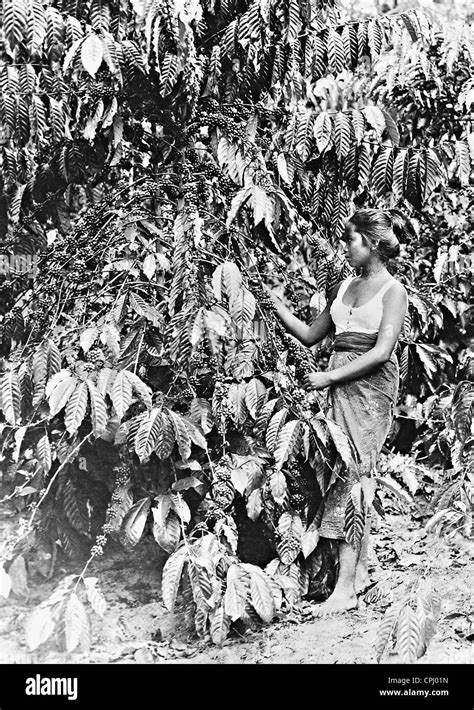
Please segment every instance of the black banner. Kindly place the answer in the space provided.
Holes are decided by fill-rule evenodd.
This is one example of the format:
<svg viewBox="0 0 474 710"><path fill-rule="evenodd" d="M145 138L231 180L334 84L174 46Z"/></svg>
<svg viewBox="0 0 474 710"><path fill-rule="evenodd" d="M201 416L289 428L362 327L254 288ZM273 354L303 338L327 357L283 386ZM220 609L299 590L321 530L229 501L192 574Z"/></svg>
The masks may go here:
<svg viewBox="0 0 474 710"><path fill-rule="evenodd" d="M224 665L160 664L143 665L132 664L88 665L70 664L56 665L0 665L0 710L25 710L37 708L67 708L71 710L131 706L156 707L170 702L178 708L202 703L210 708L241 702L251 706L262 702L268 709L272 702L301 702L317 708L351 708L360 705L364 708L410 708L470 710L474 709L474 696L471 667L459 665L289 665Z"/></svg>

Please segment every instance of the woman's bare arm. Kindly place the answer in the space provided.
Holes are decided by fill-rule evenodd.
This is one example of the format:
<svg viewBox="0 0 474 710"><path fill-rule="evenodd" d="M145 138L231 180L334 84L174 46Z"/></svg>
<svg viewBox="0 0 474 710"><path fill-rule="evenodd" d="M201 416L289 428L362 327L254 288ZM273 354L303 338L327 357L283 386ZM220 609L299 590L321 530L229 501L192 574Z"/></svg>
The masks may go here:
<svg viewBox="0 0 474 710"><path fill-rule="evenodd" d="M325 308L322 312L311 325L307 325L293 314L271 290L266 288L275 306L276 313L279 318L288 332L297 338L305 346L309 347L319 342L330 333L334 326L329 310L340 286L340 283L335 286L330 295L329 301Z"/></svg>

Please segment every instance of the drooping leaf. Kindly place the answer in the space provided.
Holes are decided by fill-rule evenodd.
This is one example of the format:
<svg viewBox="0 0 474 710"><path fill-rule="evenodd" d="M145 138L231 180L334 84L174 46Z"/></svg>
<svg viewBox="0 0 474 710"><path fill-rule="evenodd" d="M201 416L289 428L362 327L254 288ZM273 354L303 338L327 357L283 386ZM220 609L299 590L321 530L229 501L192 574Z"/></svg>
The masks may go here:
<svg viewBox="0 0 474 710"><path fill-rule="evenodd" d="M245 615L246 600L249 587L249 582L248 575L243 565L239 564L231 564L227 570L226 589L224 599L225 612L228 614L233 622Z"/></svg>
<svg viewBox="0 0 474 710"><path fill-rule="evenodd" d="M353 461L351 445L349 440L345 433L337 423L328 418L326 422L329 433L335 445L337 450L346 466L350 466Z"/></svg>
<svg viewBox="0 0 474 710"><path fill-rule="evenodd" d="M176 550L181 534L181 524L179 518L175 512L171 510L163 524L158 524L157 519L157 513L155 513L155 507L152 510L155 521L153 528L153 534L156 541L161 548L170 554Z"/></svg>
<svg viewBox="0 0 474 710"><path fill-rule="evenodd" d="M33 611L28 618L26 622L26 639L29 650L34 651L51 636L55 628L55 622L52 615L50 606L38 606Z"/></svg>
<svg viewBox="0 0 474 710"><path fill-rule="evenodd" d="M362 502L358 505L355 504L352 496L349 496L346 502L345 510L344 531L346 541L352 545L357 549L359 549L364 535L366 517L364 508L362 506Z"/></svg>
<svg viewBox="0 0 474 710"><path fill-rule="evenodd" d="M65 425L68 432L72 435L79 428L84 418L86 412L88 400L88 387L86 382L78 382L78 383L66 405L65 416Z"/></svg>
<svg viewBox="0 0 474 710"><path fill-rule="evenodd" d="M417 651L420 644L421 632L421 628L420 621L416 612L407 604L401 610L398 618L397 627L397 650L403 663L414 663L417 658Z"/></svg>
<svg viewBox="0 0 474 710"><path fill-rule="evenodd" d="M279 433L285 422L288 414L288 410L286 408L282 408L272 417L268 425L265 438L266 446L271 453L273 453L276 445Z"/></svg>
<svg viewBox="0 0 474 710"><path fill-rule="evenodd" d="M181 548L168 557L163 569L162 580L162 593L163 603L168 611L173 612L175 605L180 582L186 558L186 553L185 548Z"/></svg>
<svg viewBox="0 0 474 710"><path fill-rule="evenodd" d="M142 381L134 372L130 372L130 370L123 370L126 378L128 379L132 386L132 388L140 398L145 405L146 405L147 409L151 409L152 405L151 394L151 388Z"/></svg>
<svg viewBox="0 0 474 710"><path fill-rule="evenodd" d="M177 444L182 460L186 460L190 458L191 452L191 440L186 423L180 415L170 410L168 413L174 430Z"/></svg>
<svg viewBox="0 0 474 710"><path fill-rule="evenodd" d="M313 552L317 545L320 537L319 531L319 527L315 518L304 532L302 538L302 551L305 558L306 558Z"/></svg>
<svg viewBox="0 0 474 710"><path fill-rule="evenodd" d="M41 438L36 445L36 453L39 462L44 473L48 473L51 468L52 458L51 449L51 445L49 442L49 438L46 432Z"/></svg>
<svg viewBox="0 0 474 710"><path fill-rule="evenodd" d="M140 500L131 507L124 517L121 528L121 538L129 545L134 546L138 543L142 535L150 508L151 500L148 496Z"/></svg>
<svg viewBox="0 0 474 710"><path fill-rule="evenodd" d="M97 34L91 32L84 40L81 46L81 59L84 69L93 77L95 76L102 62L103 56L103 42Z"/></svg>
<svg viewBox="0 0 474 710"><path fill-rule="evenodd" d="M400 605L393 605L385 613L377 633L376 641L375 645L376 657L377 662L379 663L392 638L397 620L400 612Z"/></svg>
<svg viewBox="0 0 474 710"><path fill-rule="evenodd" d="M95 385L91 380L87 380L87 385L89 392L91 411L91 417L93 429L96 436L100 436L105 431L107 424L107 409L104 398L103 396Z"/></svg>
<svg viewBox="0 0 474 710"><path fill-rule="evenodd" d="M79 380L74 375L68 375L58 383L51 393L49 397L50 416L52 417L59 413L66 405L75 391Z"/></svg>
<svg viewBox="0 0 474 710"><path fill-rule="evenodd" d="M13 369L4 374L2 381L1 396L2 394L2 408L6 422L15 427L19 422L21 414L21 406L20 387L17 373Z"/></svg>
<svg viewBox="0 0 474 710"><path fill-rule="evenodd" d="M280 505L285 501L287 494L288 490L285 476L281 470L275 469L270 476L270 486L273 498L276 503Z"/></svg>
<svg viewBox="0 0 474 710"><path fill-rule="evenodd" d="M87 577L83 579L86 590L88 600L94 612L103 617L107 606L106 601L104 596L97 586L98 582L98 578L94 577Z"/></svg>
<svg viewBox="0 0 474 710"><path fill-rule="evenodd" d="M247 515L252 521L256 521L259 517L263 506L262 501L262 493L260 488L253 490L248 499L246 509L247 507Z"/></svg>
<svg viewBox="0 0 474 710"><path fill-rule="evenodd" d="M78 644L84 636L88 637L89 633L89 619L86 611L82 603L75 592L72 592L66 605L64 614L65 632L66 649L68 653L74 651Z"/></svg>
<svg viewBox="0 0 474 710"><path fill-rule="evenodd" d="M115 377L110 394L116 413L119 419L121 419L129 408L133 399L132 384L125 370L121 370Z"/></svg>
<svg viewBox="0 0 474 710"><path fill-rule="evenodd" d="M228 635L230 627L231 620L226 612L224 603L221 603L217 605L215 609L210 612L210 630L212 642L221 647Z"/></svg>
<svg viewBox="0 0 474 710"><path fill-rule="evenodd" d="M285 461L289 459L298 447L301 428L301 424L299 420L294 420L285 424L279 431L275 445L274 454L276 470L281 469Z"/></svg>
<svg viewBox="0 0 474 710"><path fill-rule="evenodd" d="M332 130L332 124L330 116L328 112L322 111L317 117L315 121L313 130L319 152L322 153L328 146L331 138Z"/></svg>
<svg viewBox="0 0 474 710"><path fill-rule="evenodd" d="M272 621L275 611L272 589L269 579L263 570L254 565L245 563L241 565L249 575L250 579L250 590L251 602L253 607L263 622L269 623Z"/></svg>

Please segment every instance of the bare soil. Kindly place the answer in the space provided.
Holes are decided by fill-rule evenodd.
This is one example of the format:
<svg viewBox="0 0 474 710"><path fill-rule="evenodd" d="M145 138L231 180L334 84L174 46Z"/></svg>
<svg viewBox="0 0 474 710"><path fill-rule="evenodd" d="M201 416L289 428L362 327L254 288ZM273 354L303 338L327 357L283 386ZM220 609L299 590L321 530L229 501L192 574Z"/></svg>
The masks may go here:
<svg viewBox="0 0 474 710"><path fill-rule="evenodd" d="M410 586L424 576L433 584L443 599L442 613L437 632L419 664L469 664L473 662L474 621L473 574L474 541L459 537L449 541L425 533L420 522L402 514L388 515L373 537L372 583L376 583L367 594L359 596L359 609L329 618L313 618L311 612L315 605L305 601L298 608L283 614L271 624L245 630L234 631L221 648L198 639L185 626L182 610L172 615L164 608L160 596L160 575L164 559L154 543L144 541L134 553L107 552L90 573L97 577L107 601L107 609L103 618L92 614L92 644L88 653L80 650L70 654L60 651L55 641L50 641L31 654L26 645L24 629L25 621L32 608L51 594L63 573L80 572L79 566L61 570L55 578L31 586L27 595L22 597L12 595L0 605L0 663L95 663L118 664L126 663L233 664L368 664L376 662L374 647L378 627L391 600L402 601ZM391 654L384 659L384 663L400 663L398 656Z"/></svg>

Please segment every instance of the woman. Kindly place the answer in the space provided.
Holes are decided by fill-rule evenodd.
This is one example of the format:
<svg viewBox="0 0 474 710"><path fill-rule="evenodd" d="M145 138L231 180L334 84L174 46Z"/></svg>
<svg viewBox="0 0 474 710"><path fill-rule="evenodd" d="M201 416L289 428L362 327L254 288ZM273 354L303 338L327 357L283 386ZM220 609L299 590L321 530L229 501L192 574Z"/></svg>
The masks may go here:
<svg viewBox="0 0 474 710"><path fill-rule="evenodd" d="M347 260L357 273L334 286L326 307L312 325L308 326L292 314L275 295L270 293L278 316L288 331L308 347L320 341L335 329L334 352L331 357L328 371L307 374L305 384L308 389L319 390L329 387L329 409L327 415L342 427L356 451L355 463L330 487L326 497L320 529L320 536L338 540L339 571L335 589L328 599L317 607L315 615L348 610L357 607L357 591L364 589L368 582L367 565L368 526L360 550L346 542L344 531L346 501L352 488L362 474L370 475L390 428L398 390L399 371L394 349L402 328L407 308L407 296L404 286L391 276L386 267L387 260L398 256L402 237L415 234L409 220L397 210L366 209L356 212L347 223L343 239Z"/></svg>

